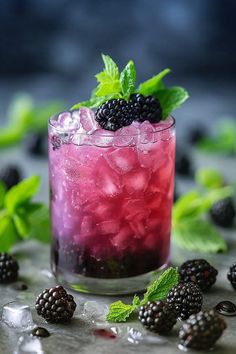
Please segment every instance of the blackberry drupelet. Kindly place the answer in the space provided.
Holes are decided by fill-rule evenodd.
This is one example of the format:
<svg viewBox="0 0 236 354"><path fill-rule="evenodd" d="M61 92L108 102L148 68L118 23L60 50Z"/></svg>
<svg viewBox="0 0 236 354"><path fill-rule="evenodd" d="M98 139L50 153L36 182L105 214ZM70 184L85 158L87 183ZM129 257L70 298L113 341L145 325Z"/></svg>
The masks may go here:
<svg viewBox="0 0 236 354"><path fill-rule="evenodd" d="M181 281L186 283L191 282L196 283L200 288L203 291L207 290L215 283L218 272L215 268L210 265L206 260L202 259L195 259L193 260L189 260L183 263L180 268L179 270L180 278Z"/></svg>
<svg viewBox="0 0 236 354"><path fill-rule="evenodd" d="M185 348L204 349L208 349L212 348L215 343L220 337L226 328L226 324L224 320L219 316L218 316L214 310L210 310L206 311L202 311L197 314L191 315L187 321L182 326L179 332L179 344Z"/></svg>
<svg viewBox="0 0 236 354"><path fill-rule="evenodd" d="M236 262L234 263L233 263L231 267L229 269L227 276L228 279L231 283L232 287L236 290Z"/></svg>
<svg viewBox="0 0 236 354"><path fill-rule="evenodd" d="M127 126L131 124L133 120L133 115L131 105L127 103L124 99L112 99L114 100L109 100L104 103L100 105L95 114L95 118L96 120L102 128L107 130L114 131L115 131L122 127Z"/></svg>
<svg viewBox="0 0 236 354"><path fill-rule="evenodd" d="M129 102L131 106L133 114L134 120L136 120L139 122L143 122L147 120L151 123L158 123L162 118L162 109L159 100L152 96L146 96L146 97L141 94L132 94Z"/></svg>
<svg viewBox="0 0 236 354"><path fill-rule="evenodd" d="M11 255L2 252L1 254L0 252L0 283L8 283L16 281L18 277L18 273L19 267L18 263Z"/></svg>
<svg viewBox="0 0 236 354"><path fill-rule="evenodd" d="M154 302L148 302L146 306L141 306L139 312L139 320L145 328L153 332L160 333L160 334L168 332L173 328L177 321L177 317L175 312L171 306L166 303L162 301L158 301Z"/></svg>
<svg viewBox="0 0 236 354"><path fill-rule="evenodd" d="M2 169L1 168L0 179L4 183L7 189L9 189L15 185L20 182L21 178L21 173L18 167L13 165L9 165Z"/></svg>
<svg viewBox="0 0 236 354"><path fill-rule="evenodd" d="M227 227L231 227L233 224L236 213L234 204L232 198L229 197L221 200L213 204L212 208L210 210L210 214L211 218L216 225L227 228Z"/></svg>
<svg viewBox="0 0 236 354"><path fill-rule="evenodd" d="M76 307L76 304L72 295L68 294L65 289L61 286L57 286L49 289L45 289L42 293L38 295L35 306L37 313L41 316L48 322L52 323L65 322L69 321L72 317Z"/></svg>
<svg viewBox="0 0 236 354"><path fill-rule="evenodd" d="M198 285L191 282L187 283L180 283L172 288L169 293L167 297L167 303L176 311L177 315L180 319L185 320L192 314L198 313L202 309L203 296L201 291Z"/></svg>

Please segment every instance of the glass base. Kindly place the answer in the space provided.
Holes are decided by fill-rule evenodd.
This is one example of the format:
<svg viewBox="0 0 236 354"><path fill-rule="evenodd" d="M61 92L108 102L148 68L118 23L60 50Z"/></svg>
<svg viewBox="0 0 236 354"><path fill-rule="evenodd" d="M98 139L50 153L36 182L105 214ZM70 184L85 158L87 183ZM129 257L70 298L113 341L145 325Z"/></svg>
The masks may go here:
<svg viewBox="0 0 236 354"><path fill-rule="evenodd" d="M141 292L145 290L152 280L156 279L166 268L168 264L164 264L161 268L155 270L148 273L133 277L112 279L106 279L87 277L81 275L75 274L70 273L66 271L52 269L54 275L60 284L79 292L84 293L88 293L100 295L126 295Z"/></svg>

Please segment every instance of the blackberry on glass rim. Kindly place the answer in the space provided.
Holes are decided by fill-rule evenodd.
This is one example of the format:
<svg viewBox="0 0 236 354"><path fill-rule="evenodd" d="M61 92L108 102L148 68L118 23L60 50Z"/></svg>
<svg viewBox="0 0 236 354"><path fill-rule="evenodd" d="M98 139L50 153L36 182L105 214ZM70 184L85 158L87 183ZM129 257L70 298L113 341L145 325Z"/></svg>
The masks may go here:
<svg viewBox="0 0 236 354"><path fill-rule="evenodd" d="M103 55L104 70L96 75L98 85L93 91L90 98L73 106L70 110L55 115L49 121L49 162L51 199L50 204L52 220L52 269L59 282L78 291L102 294L125 294L143 290L150 282L153 272L163 269L167 264L169 257L171 222L171 213L173 198L175 146L175 121L171 114L173 109L179 107L188 97L187 91L180 87L170 90L164 86L163 78L171 71L167 68L157 75L137 85L135 65L131 59L121 72L116 63L108 55Z"/></svg>

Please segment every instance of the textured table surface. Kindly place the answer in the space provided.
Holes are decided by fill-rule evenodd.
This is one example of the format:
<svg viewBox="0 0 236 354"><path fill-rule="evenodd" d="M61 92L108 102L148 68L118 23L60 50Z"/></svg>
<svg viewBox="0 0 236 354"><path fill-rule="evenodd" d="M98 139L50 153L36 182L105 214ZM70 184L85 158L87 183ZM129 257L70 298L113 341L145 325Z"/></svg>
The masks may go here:
<svg viewBox="0 0 236 354"><path fill-rule="evenodd" d="M177 346L178 342L177 336L180 322L168 337L159 337L159 343L148 344L144 341L136 345L127 341L127 328L132 327L145 333L138 321L116 325L120 330L117 339L110 340L93 336L93 330L97 325L81 319L81 309L85 301L94 300L100 303L109 304L117 299L113 297L101 297L89 295L74 294L78 306L73 321L68 325L49 325L36 315L34 308L35 299L40 291L55 284L54 278L49 275L49 247L32 242L27 242L20 245L15 251L20 263L20 276L28 285L28 291L17 291L8 286L0 286L0 309L4 304L17 299L21 299L31 306L35 323L45 327L52 333L50 337L41 340L43 353L47 354L93 353L113 354L132 353L163 353L168 354L181 353ZM235 294L226 278L227 270L231 263L236 260L236 231L235 227L231 230L222 232L230 245L228 254L204 255L219 271L217 282L213 289L204 296L204 308L214 307L220 300L227 300L236 301ZM221 168L228 180L235 180L236 168L235 158L206 157L195 153L194 157L195 167L204 166ZM223 336L219 341L214 350L215 353L231 354L236 352L236 317L225 317L228 327ZM44 171L42 185L42 191L39 199L46 201L48 192L47 175L47 161L43 159L35 161L21 156L22 165L27 175ZM1 324L0 329L0 354L14 354L19 339L22 335ZM189 253L172 246L172 260L174 264L179 265L185 260L199 255ZM1 156L1 162L18 161L18 156L15 149L11 149ZM186 180L178 180L178 187L181 192L192 187L192 181ZM114 326L105 322L102 326ZM123 298L124 302L129 298Z"/></svg>

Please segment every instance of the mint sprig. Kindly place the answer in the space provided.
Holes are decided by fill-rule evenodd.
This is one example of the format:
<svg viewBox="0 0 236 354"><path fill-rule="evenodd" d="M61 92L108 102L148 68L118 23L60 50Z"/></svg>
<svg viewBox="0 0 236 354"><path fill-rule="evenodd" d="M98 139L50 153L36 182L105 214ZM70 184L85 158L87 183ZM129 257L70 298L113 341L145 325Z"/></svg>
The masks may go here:
<svg viewBox="0 0 236 354"><path fill-rule="evenodd" d="M178 86L174 87L166 88L163 82L164 77L170 72L170 69L165 69L158 74L147 80L142 83L136 89L136 71L134 63L131 59L120 73L118 66L110 56L102 54L102 58L104 63L104 70L96 75L95 76L98 82L98 86L92 91L91 98L88 100L75 104L71 109L77 109L83 106L94 109L110 99L122 98L128 101L132 93L139 93L145 96L152 95L159 99L160 101L163 113L162 120L166 119L173 110L181 106L185 100L189 97L188 92L183 88Z"/></svg>
<svg viewBox="0 0 236 354"><path fill-rule="evenodd" d="M223 187L225 183L224 180L224 176L217 170L212 168L208 168L204 167L197 170L195 177L195 181L201 186L205 188L212 189L219 188Z"/></svg>
<svg viewBox="0 0 236 354"><path fill-rule="evenodd" d="M177 284L179 278L178 269L176 268L169 268L157 279L152 282L147 289L146 293L145 293L142 302L136 294L133 299L132 304L126 304L119 300L111 304L109 308L109 312L107 316L107 320L113 322L124 322L136 311L139 306L144 305L149 301L155 301L160 300L165 298L172 287Z"/></svg>
<svg viewBox="0 0 236 354"><path fill-rule="evenodd" d="M37 193L39 188L40 180L39 176L33 176L22 181L8 191L6 189L2 182L0 185L0 194L1 198L0 209L0 251L8 251L14 244L22 239L34 238L44 242L49 242L49 212L47 207L43 204L39 203L35 203L32 199Z"/></svg>
<svg viewBox="0 0 236 354"><path fill-rule="evenodd" d="M227 244L218 231L211 223L207 221L207 213L214 203L220 200L230 196L233 194L233 187L229 186L221 188L212 189L203 193L196 191L190 191L178 199L173 207L172 226L172 240L180 247L191 251L202 252L223 252L227 251Z"/></svg>

